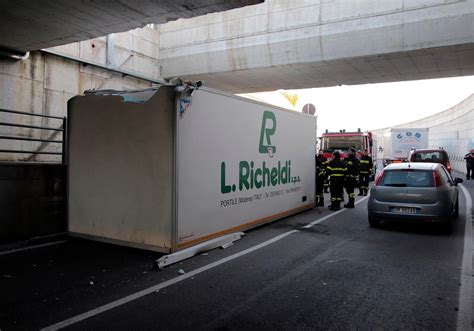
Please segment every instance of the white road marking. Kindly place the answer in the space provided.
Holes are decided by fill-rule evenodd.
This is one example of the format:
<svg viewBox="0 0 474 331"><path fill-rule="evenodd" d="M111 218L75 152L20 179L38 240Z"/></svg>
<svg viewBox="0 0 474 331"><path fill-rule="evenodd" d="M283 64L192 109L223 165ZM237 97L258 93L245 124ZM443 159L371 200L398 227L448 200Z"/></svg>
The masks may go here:
<svg viewBox="0 0 474 331"><path fill-rule="evenodd" d="M257 245L202 267L198 268L187 273L151 287L135 293L84 313L46 327L41 330L57 330L79 322L107 311L162 289L175 284L218 266L267 246L280 240L294 233L301 232L298 230L293 230L277 236ZM339 211L332 213L305 226L304 228L309 228L347 210L343 208ZM356 205L368 198L364 197L356 202Z"/></svg>
<svg viewBox="0 0 474 331"><path fill-rule="evenodd" d="M59 244L67 242L66 240L61 240L63 241L59 241L48 243L42 244L16 249L0 252L0 256L23 251L28 250L32 250L38 248L50 246Z"/></svg>
<svg viewBox="0 0 474 331"><path fill-rule="evenodd" d="M310 228L317 224L318 224L333 216L337 215L348 209L342 208L341 210L337 211L323 217L322 218L312 222L303 227L304 228ZM355 205L357 205L362 202L368 198L368 196L365 197L355 202Z"/></svg>
<svg viewBox="0 0 474 331"><path fill-rule="evenodd" d="M459 309L457 319L457 330L473 330L472 321L473 313L472 298L473 294L472 277L472 264L472 220L472 199L468 191L462 184L459 185L466 199L466 219L465 224L464 247L463 257L462 261L460 294L459 295Z"/></svg>
<svg viewBox="0 0 474 331"><path fill-rule="evenodd" d="M123 298L71 318L44 328L41 330L55 330L63 328L104 312L157 291L182 281L205 271L213 268L247 254L269 245L299 231L300 230L293 230L275 237L262 243L212 263L189 272L185 274L156 285Z"/></svg>

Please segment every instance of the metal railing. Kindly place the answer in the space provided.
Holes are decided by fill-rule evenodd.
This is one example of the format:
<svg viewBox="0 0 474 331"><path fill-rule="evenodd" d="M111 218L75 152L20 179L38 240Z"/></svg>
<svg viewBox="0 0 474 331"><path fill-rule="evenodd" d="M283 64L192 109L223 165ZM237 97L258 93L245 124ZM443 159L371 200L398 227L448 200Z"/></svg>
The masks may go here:
<svg viewBox="0 0 474 331"><path fill-rule="evenodd" d="M28 141L42 143L36 150L6 149L0 149L0 153L27 154L31 154L32 156L41 155L56 155L61 156L61 163L66 165L67 141L67 118L63 117L30 113L4 109L0 109L0 113L8 113L33 117L48 118L62 121L60 127L49 127L7 122L0 122L0 127L6 127L25 128L44 131L50 131L58 133L62 133L62 140L57 140L52 138L46 139L33 138L14 135L10 135L0 134L0 142L3 140ZM61 152L49 151L42 150L49 144L61 144Z"/></svg>

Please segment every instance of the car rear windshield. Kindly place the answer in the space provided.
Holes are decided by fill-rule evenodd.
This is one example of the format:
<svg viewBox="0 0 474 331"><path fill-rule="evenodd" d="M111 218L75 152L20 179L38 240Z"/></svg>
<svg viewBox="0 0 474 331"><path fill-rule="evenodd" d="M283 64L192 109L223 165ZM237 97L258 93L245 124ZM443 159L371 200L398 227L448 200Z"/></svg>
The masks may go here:
<svg viewBox="0 0 474 331"><path fill-rule="evenodd" d="M432 171L421 170L407 169L401 170L391 170L385 171L378 186L404 187L434 187L433 179L433 175Z"/></svg>
<svg viewBox="0 0 474 331"><path fill-rule="evenodd" d="M411 160L413 162L428 162L439 163L443 164L447 161L447 157L445 152L441 151L435 151L431 152L415 152L412 157Z"/></svg>

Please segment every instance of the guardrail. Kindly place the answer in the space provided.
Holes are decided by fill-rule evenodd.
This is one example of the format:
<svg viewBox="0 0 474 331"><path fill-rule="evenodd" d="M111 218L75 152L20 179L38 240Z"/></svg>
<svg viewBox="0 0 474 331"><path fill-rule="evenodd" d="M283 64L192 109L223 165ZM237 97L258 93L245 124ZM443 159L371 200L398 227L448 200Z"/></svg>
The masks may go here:
<svg viewBox="0 0 474 331"><path fill-rule="evenodd" d="M34 150L8 149L0 149L0 153L26 154L37 155L61 155L61 164L66 164L67 158L67 118L63 117L30 113L4 109L0 109L0 113L7 113L25 116L47 118L63 121L59 127L53 127L30 125L8 122L0 122L0 126L7 127L26 128L36 130L47 131L62 132L62 140L50 139L43 139L26 137L15 135L10 135L0 134L0 141L5 140L26 141L44 143L38 149ZM61 152L49 151L45 151L43 150L48 144L61 144Z"/></svg>

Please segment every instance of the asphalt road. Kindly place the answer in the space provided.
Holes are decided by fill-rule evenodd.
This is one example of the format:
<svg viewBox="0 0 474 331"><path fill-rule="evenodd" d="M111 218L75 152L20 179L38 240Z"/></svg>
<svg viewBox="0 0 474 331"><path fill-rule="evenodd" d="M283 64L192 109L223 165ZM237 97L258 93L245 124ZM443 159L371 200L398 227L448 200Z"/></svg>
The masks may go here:
<svg viewBox="0 0 474 331"><path fill-rule="evenodd" d="M431 225L388 224L376 229L368 227L365 199L354 208L329 216L328 208L310 211L249 231L245 237L227 249L217 249L158 271L153 261L161 255L145 251L86 241L70 239L65 243L30 251L0 256L0 329L37 329L79 316L68 328L75 329L189 329L369 329L454 329L457 325L460 296L466 215L466 202L461 192L460 215L452 235L446 235ZM126 302L116 301L150 287L148 294ZM178 278L183 280L157 290L152 287ZM258 249L252 248L284 233L282 238ZM464 183L474 197L474 180ZM117 307L93 310L115 301ZM190 276L193 272L214 263L213 267ZM306 228L308 223L325 218L322 222ZM86 319L82 314L91 310L92 314ZM248 253L241 256L235 255L248 249ZM225 263L218 262L229 257L234 257Z"/></svg>

